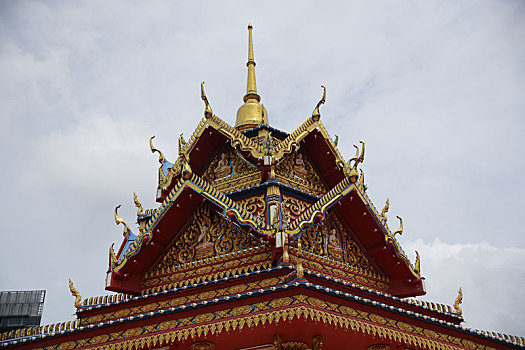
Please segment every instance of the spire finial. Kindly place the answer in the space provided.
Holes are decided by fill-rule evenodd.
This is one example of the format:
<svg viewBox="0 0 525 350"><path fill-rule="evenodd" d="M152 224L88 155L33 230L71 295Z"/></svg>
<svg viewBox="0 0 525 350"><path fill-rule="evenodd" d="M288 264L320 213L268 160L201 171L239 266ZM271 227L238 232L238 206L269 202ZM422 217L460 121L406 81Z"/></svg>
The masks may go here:
<svg viewBox="0 0 525 350"><path fill-rule="evenodd" d="M249 41L248 42L248 60L246 64L248 69L247 86L246 93L243 99L244 103L237 112L237 117L235 126L240 129L245 129L257 126L263 124L268 124L268 119L266 110L263 105L259 103L261 98L257 92L255 73L255 66L252 31L253 27L250 22L248 26Z"/></svg>
<svg viewBox="0 0 525 350"><path fill-rule="evenodd" d="M252 31L253 27L250 22L248 26L249 35L248 56L247 66L248 68L247 91L243 99L245 103L250 99L254 99L258 102L260 101L260 97L257 93L255 73L255 65L253 45Z"/></svg>

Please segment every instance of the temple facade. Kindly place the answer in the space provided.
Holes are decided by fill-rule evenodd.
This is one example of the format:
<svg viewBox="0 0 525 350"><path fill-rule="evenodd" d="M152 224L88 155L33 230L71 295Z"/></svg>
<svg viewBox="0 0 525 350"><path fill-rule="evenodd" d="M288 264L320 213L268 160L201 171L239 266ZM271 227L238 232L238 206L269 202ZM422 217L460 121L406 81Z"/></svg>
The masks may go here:
<svg viewBox="0 0 525 350"><path fill-rule="evenodd" d="M388 203L380 212L368 197L362 165L365 160L365 143L360 141L352 158L345 161L321 120L320 109L326 98L326 87L313 111L298 128L290 133L272 127L256 86L252 28L249 24L247 90L233 126L214 114L201 83L201 95L205 105L204 116L188 140L178 139L178 158L172 163L150 142L151 151L158 154L157 208L144 209L135 194L138 227L132 228L118 214L119 205L114 212L116 224L123 226L123 241L116 251L110 246L105 288L116 294L83 299L70 280L69 288L75 298L76 320L1 334L0 348L43 349L190 349L194 350L347 349L379 350L396 349L504 349L525 348L525 338L462 327L462 290L452 306L420 301L413 298L425 294L419 254L412 263L395 238L404 231L401 217L392 232L387 223Z"/></svg>

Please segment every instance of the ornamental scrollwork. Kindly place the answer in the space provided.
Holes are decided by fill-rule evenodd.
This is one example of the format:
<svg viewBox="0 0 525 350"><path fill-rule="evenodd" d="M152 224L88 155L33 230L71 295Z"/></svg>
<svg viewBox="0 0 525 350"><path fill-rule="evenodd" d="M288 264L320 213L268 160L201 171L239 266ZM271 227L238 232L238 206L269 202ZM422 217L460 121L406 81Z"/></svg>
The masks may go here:
<svg viewBox="0 0 525 350"><path fill-rule="evenodd" d="M233 225L224 217L211 209L209 205L203 204L195 210L192 221L186 229L177 239L174 245L153 270L153 272L171 267L172 266L218 255L226 254L230 252L260 245L260 243L257 239Z"/></svg>
<svg viewBox="0 0 525 350"><path fill-rule="evenodd" d="M318 255L323 255L323 242L322 231L320 225L313 225L304 231L302 235L299 238L299 242L300 240L302 246L302 250Z"/></svg>
<svg viewBox="0 0 525 350"><path fill-rule="evenodd" d="M241 199L236 202L245 210L255 216L259 218L261 222L265 222L266 206L265 197L264 193L260 195L257 195L246 198Z"/></svg>
<svg viewBox="0 0 525 350"><path fill-rule="evenodd" d="M300 216L311 204L291 196L284 194L282 194L282 207L287 216L293 220Z"/></svg>

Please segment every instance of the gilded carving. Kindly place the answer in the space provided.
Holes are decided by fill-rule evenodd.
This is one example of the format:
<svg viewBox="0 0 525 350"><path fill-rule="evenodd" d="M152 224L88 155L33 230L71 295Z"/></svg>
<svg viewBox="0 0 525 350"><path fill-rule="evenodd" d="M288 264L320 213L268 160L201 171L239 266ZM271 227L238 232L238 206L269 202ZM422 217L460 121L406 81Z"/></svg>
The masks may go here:
<svg viewBox="0 0 525 350"><path fill-rule="evenodd" d="M339 233L335 226L329 226L331 227L326 231L328 231L324 236L324 249L325 247L324 253L336 259L343 259L343 251L340 238Z"/></svg>
<svg viewBox="0 0 525 350"><path fill-rule="evenodd" d="M308 207L310 203L303 201L292 196L287 195L283 193L282 196L282 201L281 205L282 209L287 216L293 220L300 216Z"/></svg>
<svg viewBox="0 0 525 350"><path fill-rule="evenodd" d="M200 341L202 342L197 342L192 344L190 347L191 350L212 350L215 346L213 343L205 341Z"/></svg>
<svg viewBox="0 0 525 350"><path fill-rule="evenodd" d="M320 225L313 225L304 231L303 234L299 237L302 247L303 251L306 251L318 255L323 255L323 248L322 233Z"/></svg>
<svg viewBox="0 0 525 350"><path fill-rule="evenodd" d="M294 171L294 175L304 180L306 180L308 175L308 171L306 169L305 163L303 159L303 154L301 153L296 153L295 158L294 166L293 167Z"/></svg>
<svg viewBox="0 0 525 350"><path fill-rule="evenodd" d="M462 302L463 301L463 297L462 288L460 287L458 291L458 295L455 300L454 305L454 307L455 313L462 315L462 310L460 306L459 306Z"/></svg>
<svg viewBox="0 0 525 350"><path fill-rule="evenodd" d="M251 197L241 199L236 202L245 210L261 220L261 222L265 222L266 206L265 198L264 193L260 195L256 195Z"/></svg>
<svg viewBox="0 0 525 350"><path fill-rule="evenodd" d="M185 263L204 258L228 253L234 250L239 250L257 246L260 244L255 238L229 223L226 219L212 210L204 204L197 208L194 213L192 222L177 240L172 248L155 268L157 270L164 268L168 268L181 263Z"/></svg>
<svg viewBox="0 0 525 350"><path fill-rule="evenodd" d="M116 349L123 349L138 348L162 343L163 339L170 342L185 340L200 334L210 332L218 334L224 331L242 329L246 325L263 325L289 321L295 318L300 319L309 319L318 321L348 330L349 329L369 335L378 335L383 339L398 339L404 344L417 344L421 348L454 350L463 348L476 349L491 349L490 347L465 339L458 338L431 330L419 327L414 327L407 333L405 323L389 318L382 318L379 324L374 321L376 315L361 310L356 314L356 310L328 301L323 301L326 305L322 310L312 306L319 304L319 298L303 295L292 296L277 299L283 307L275 311L268 305L276 300L265 301L249 305L251 311L247 311L246 305L235 306L209 313L212 317L210 323L207 318L203 319L196 316L189 316L133 328L121 332L111 333L111 338L107 335L97 335L77 340L73 347L80 348L88 346L94 349L108 349L108 345ZM286 344L301 346L299 342L283 342L277 335L274 339L274 345L281 349ZM317 338L312 349L319 349L321 339ZM60 345L48 344L45 349L57 349ZM163 334L157 333L159 329Z"/></svg>
<svg viewBox="0 0 525 350"><path fill-rule="evenodd" d="M202 177L206 181L213 184L220 183L227 181L229 177L236 177L252 171L257 170L257 167L248 161L239 153L228 147L223 147L216 152L213 156L210 164Z"/></svg>
<svg viewBox="0 0 525 350"><path fill-rule="evenodd" d="M325 226L327 226L336 230L334 233L340 233L340 237L342 238L342 242L345 252L344 257L346 262L352 265L360 268L364 270L375 272L375 268L371 265L369 261L360 248L355 242L350 235L345 229L338 218L336 214L332 211L327 217Z"/></svg>
<svg viewBox="0 0 525 350"><path fill-rule="evenodd" d="M221 152L219 158L217 162L217 165L213 171L214 171L215 179L217 180L231 175L232 173L232 166L230 165L230 161L226 152Z"/></svg>
<svg viewBox="0 0 525 350"><path fill-rule="evenodd" d="M328 190L324 183L322 181L312 165L305 155L301 152L294 152L284 156L277 164L275 170L277 180L289 186L294 187L312 194L319 196L325 194Z"/></svg>

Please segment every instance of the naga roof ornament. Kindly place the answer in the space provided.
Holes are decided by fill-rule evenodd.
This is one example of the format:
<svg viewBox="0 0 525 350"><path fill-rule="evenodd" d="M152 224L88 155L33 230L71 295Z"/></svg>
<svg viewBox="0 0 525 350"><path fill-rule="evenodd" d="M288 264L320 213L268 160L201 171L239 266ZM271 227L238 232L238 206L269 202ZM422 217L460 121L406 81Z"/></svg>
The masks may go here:
<svg viewBox="0 0 525 350"><path fill-rule="evenodd" d="M361 146L362 144L361 152L359 152L359 147L355 145L353 145L356 149L356 151L355 156L348 161L345 167L347 171L347 173L349 169L349 173L348 177L349 177L351 182L354 183L358 180L359 176L358 168L357 168L359 164L364 162L365 150L365 144L364 142L360 140Z"/></svg>
<svg viewBox="0 0 525 350"><path fill-rule="evenodd" d="M135 205L137 208L137 216L138 216L142 215L144 211L143 208L142 204L139 201L137 196L135 192L133 194L133 198Z"/></svg>
<svg viewBox="0 0 525 350"><path fill-rule="evenodd" d="M456 312L457 313L461 315L462 314L462 310L460 306L463 300L463 295L461 286L458 291L458 294L456 298L453 307L454 305L454 309Z"/></svg>
<svg viewBox="0 0 525 350"><path fill-rule="evenodd" d="M403 231L403 219L399 216L396 217L398 218L400 222L400 226L397 230L393 232L392 237L395 237L396 234L402 235Z"/></svg>
<svg viewBox="0 0 525 350"><path fill-rule="evenodd" d="M206 95L205 93L204 86L205 82L203 80L201 83L201 99L204 101L205 105L205 109L204 114L206 118L210 118L213 114L213 112Z"/></svg>
<svg viewBox="0 0 525 350"><path fill-rule="evenodd" d="M119 205L115 207L114 214L115 222L117 225L121 224L124 226L123 235L126 237L131 231L129 227L125 221L121 219L118 215L118 209L122 206L120 205Z"/></svg>
<svg viewBox="0 0 525 350"><path fill-rule="evenodd" d="M321 114L320 116L320 111L319 109L321 105L325 103L326 99L326 86L322 85L321 86L323 89L323 93L322 97L315 107L313 112L312 115L312 119L315 121L319 121Z"/></svg>
<svg viewBox="0 0 525 350"><path fill-rule="evenodd" d="M70 278L69 280L69 289L71 293L75 298L74 306L77 308L83 305L81 296L79 291L74 287L73 282Z"/></svg>
<svg viewBox="0 0 525 350"><path fill-rule="evenodd" d="M386 222L388 219L386 215L386 214L389 210L389 204L390 206L389 199L390 198L387 198L386 203L384 207L381 212L381 218Z"/></svg>

